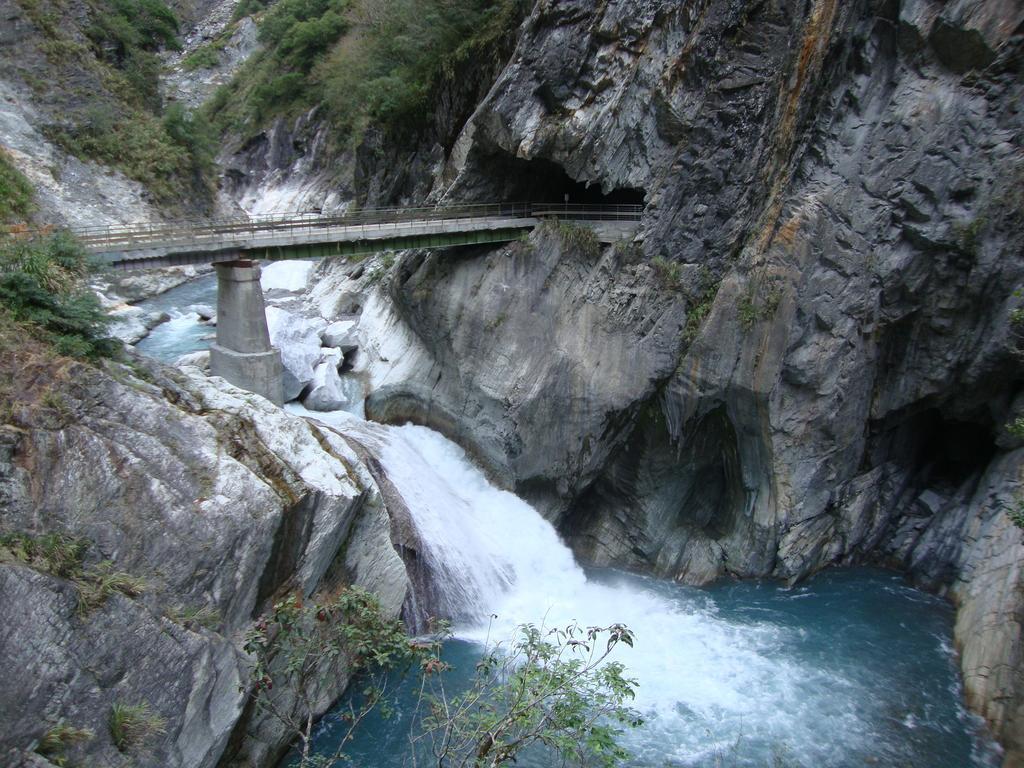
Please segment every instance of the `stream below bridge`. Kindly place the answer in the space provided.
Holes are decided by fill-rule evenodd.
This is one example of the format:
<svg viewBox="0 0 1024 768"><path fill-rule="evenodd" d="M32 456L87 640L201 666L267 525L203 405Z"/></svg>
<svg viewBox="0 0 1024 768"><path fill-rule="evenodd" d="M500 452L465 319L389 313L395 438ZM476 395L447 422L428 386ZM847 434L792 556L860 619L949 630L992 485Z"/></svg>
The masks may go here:
<svg viewBox="0 0 1024 768"><path fill-rule="evenodd" d="M376 425L344 412L313 413L291 403L291 411L329 423L370 445L408 506L456 615L455 638L445 647L455 686L467 684L486 637L508 639L520 623L605 625L622 621L636 633L636 647L616 649L616 657L639 682L636 706L647 723L625 739L635 766L762 766L768 768L961 768L999 765L999 752L977 718L964 711L956 654L952 646L953 609L946 601L909 586L900 575L872 569L834 569L791 589L772 581L725 582L703 589L607 570L584 570L548 522L519 497L494 487L456 444L423 427ZM173 316L137 346L143 352L168 362L204 347L210 330L187 307L214 303L215 281L204 277L142 304ZM393 719L368 719L347 751L356 766L378 768L408 765L408 726L416 692L404 688ZM318 749L330 754L339 735L341 704L318 725ZM544 756L527 754L516 765L537 768L552 765Z"/></svg>

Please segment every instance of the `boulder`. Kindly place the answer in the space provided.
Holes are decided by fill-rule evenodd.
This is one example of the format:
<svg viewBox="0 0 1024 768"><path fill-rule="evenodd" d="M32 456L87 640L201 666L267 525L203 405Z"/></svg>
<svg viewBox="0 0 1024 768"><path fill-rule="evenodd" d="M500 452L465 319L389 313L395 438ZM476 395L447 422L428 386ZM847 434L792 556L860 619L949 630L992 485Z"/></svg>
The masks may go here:
<svg viewBox="0 0 1024 768"><path fill-rule="evenodd" d="M325 411L346 410L357 404L363 397L362 384L353 377L339 375L338 368L344 360L340 349L327 350L322 362L316 366L310 391L302 402L308 409L316 411Z"/></svg>
<svg viewBox="0 0 1024 768"><path fill-rule="evenodd" d="M175 360L174 366L180 367L193 366L199 368L205 372L209 372L210 350L202 350L184 355Z"/></svg>
<svg viewBox="0 0 1024 768"><path fill-rule="evenodd" d="M128 344L134 344L147 336L150 331L158 325L170 320L170 315L165 312L148 311L138 306L124 305L108 313L113 319L107 332L113 337Z"/></svg>
<svg viewBox="0 0 1024 768"><path fill-rule="evenodd" d="M307 286L311 272L317 264L311 261L280 261L265 265L262 269L261 286L264 291L280 290L290 292L304 291Z"/></svg>
<svg viewBox="0 0 1024 768"><path fill-rule="evenodd" d="M205 322L211 322L216 316L216 311L210 304L194 304L188 307L188 311L192 312L198 315L200 319Z"/></svg>
<svg viewBox="0 0 1024 768"><path fill-rule="evenodd" d="M321 337L324 347L339 348L343 353L347 353L359 347L356 333L358 324L357 320L341 320L328 325L321 333Z"/></svg>
<svg viewBox="0 0 1024 768"><path fill-rule="evenodd" d="M296 399L307 385L314 380L314 368L320 361L323 355L320 332L326 324L322 319L305 317L271 305L266 311L271 344L280 350L285 371L284 382L284 400L288 401Z"/></svg>

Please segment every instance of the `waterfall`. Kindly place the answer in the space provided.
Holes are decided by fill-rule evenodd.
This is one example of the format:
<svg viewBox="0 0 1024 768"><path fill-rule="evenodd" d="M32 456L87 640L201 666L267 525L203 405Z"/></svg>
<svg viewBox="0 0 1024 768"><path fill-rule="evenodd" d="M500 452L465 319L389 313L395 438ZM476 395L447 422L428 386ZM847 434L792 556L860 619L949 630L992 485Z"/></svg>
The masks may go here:
<svg viewBox="0 0 1024 768"><path fill-rule="evenodd" d="M459 447L433 431L414 425L391 427L365 422L346 413L313 414L296 405L289 409L333 425L362 444L377 461L409 512L434 589L433 608L453 619L457 639L478 643L510 640L519 624L529 622L553 628L576 620L585 625L627 624L636 634L636 647L615 652L639 683L637 705L649 722L629 745L644 765L706 765L724 757L736 765L767 765L782 744L788 765L849 766L852 755L902 757L911 737L934 740L939 723L926 724L932 703L901 711L890 696L878 696L879 687L894 684L891 679L866 672L862 664L839 658L831 644L806 653L807 634L802 626L771 620L754 609L744 616L723 615L710 592L617 573L589 579L550 523L518 496L494 487ZM800 588L788 592L765 586L764 595L786 607L812 596ZM742 753L756 756L749 761L733 756L738 742ZM850 627L868 625L862 615Z"/></svg>

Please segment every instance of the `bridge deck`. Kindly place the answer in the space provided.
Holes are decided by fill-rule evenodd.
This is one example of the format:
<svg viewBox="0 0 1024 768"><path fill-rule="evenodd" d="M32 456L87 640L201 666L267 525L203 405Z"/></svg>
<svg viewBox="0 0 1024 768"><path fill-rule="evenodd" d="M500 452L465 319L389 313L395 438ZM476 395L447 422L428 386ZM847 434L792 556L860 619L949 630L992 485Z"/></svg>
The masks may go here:
<svg viewBox="0 0 1024 768"><path fill-rule="evenodd" d="M478 204L424 208L404 208L363 210L336 215L267 216L250 219L80 229L75 232L89 251L110 265L128 269L169 264L213 262L220 253L253 252L258 259L294 258L303 253L350 253L413 247L437 247L486 242L505 242L538 225L545 218L569 219L593 229L601 242L615 242L634 235L642 213L641 206L544 204ZM321 244L334 244L334 249L314 248Z"/></svg>

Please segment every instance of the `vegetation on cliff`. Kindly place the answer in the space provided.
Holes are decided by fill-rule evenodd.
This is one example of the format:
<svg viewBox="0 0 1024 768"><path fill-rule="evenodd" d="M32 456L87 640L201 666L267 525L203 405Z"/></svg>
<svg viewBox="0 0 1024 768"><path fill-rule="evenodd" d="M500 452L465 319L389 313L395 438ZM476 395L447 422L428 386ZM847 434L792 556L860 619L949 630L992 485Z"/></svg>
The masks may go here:
<svg viewBox="0 0 1024 768"><path fill-rule="evenodd" d="M170 208L188 208L212 200L211 168L212 148L203 118L172 106L166 113L159 89L160 49L179 47L177 15L161 0L87 0L82 17L71 13L56 0L18 0L24 15L35 29L36 43L17 73L33 90L36 102L48 117L43 132L64 150L81 159L98 161L145 185L160 204Z"/></svg>
<svg viewBox="0 0 1024 768"><path fill-rule="evenodd" d="M205 109L221 128L253 132L273 117L295 115L320 105L341 133L357 138L366 126L373 124L392 130L411 130L425 122L441 81L462 63L483 64L497 50L507 48L513 31L527 11L527 2L518 0L281 0L263 14L258 35L265 48L248 61L232 82L219 91ZM252 1L239 7L248 12L258 11L262 4Z"/></svg>
<svg viewBox="0 0 1024 768"><path fill-rule="evenodd" d="M87 254L72 236L63 232L36 233L17 232L0 237L0 327L9 330L16 325L20 329L12 334L15 339L25 331L54 346L58 353L76 357L91 358L114 353L120 346L106 335L108 319L95 295L84 286L84 279L89 270Z"/></svg>
<svg viewBox="0 0 1024 768"><path fill-rule="evenodd" d="M27 565L40 572L70 581L78 594L78 612L83 617L100 606L114 593L120 593L129 597L136 597L144 592L147 585L142 578L115 570L112 563L104 561L94 565L88 565L85 558L91 543L83 539L55 532L36 536L18 532L0 535L0 563L12 562Z"/></svg>
<svg viewBox="0 0 1024 768"><path fill-rule="evenodd" d="M0 147L0 224L22 221L28 218L34 209L33 192L31 185L23 175L16 169L7 153Z"/></svg>

